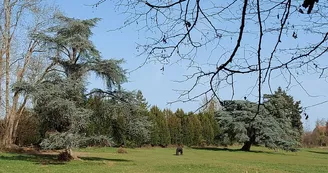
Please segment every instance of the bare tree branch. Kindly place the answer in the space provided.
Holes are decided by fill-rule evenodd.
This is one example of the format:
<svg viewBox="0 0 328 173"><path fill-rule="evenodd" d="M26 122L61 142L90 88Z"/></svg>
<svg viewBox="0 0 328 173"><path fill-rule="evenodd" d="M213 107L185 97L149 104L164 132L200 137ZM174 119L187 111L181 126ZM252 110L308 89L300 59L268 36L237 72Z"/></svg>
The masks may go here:
<svg viewBox="0 0 328 173"><path fill-rule="evenodd" d="M138 57L146 58L137 69L150 62L160 62L163 66L168 65L183 64L190 73L182 75L183 78L175 81L180 83L193 82L188 89L180 91L178 99L169 103L193 101L209 93L221 103L226 96L222 91L231 90L231 98L242 93L238 90L240 86L235 82L243 78L250 78L248 85L249 89L243 95L255 98L259 106L262 101L262 95L268 90L272 92L272 86L279 80L289 88L296 84L309 96L313 96L302 84L302 75L306 74L317 75L319 79L327 79L327 72L328 64L323 58L328 49L328 21L327 12L328 2L317 3L310 14L301 14L302 2L295 2L290 0L240 1L234 0L230 2L216 1L187 0L161 1L155 0L141 1L121 0L114 4L128 17L122 26L111 31L135 25L139 33L144 32L145 36L141 43L137 43ZM198 91L199 87L203 91Z"/></svg>

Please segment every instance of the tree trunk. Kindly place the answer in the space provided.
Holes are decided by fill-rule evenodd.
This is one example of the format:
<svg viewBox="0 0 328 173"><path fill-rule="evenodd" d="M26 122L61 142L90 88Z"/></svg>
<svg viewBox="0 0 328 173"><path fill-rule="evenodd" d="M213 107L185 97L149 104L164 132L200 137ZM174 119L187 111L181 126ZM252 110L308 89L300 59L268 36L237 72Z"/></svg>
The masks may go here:
<svg viewBox="0 0 328 173"><path fill-rule="evenodd" d="M79 160L79 158L75 155L74 154L71 148L66 148L64 152L63 152L58 155L58 159L61 161L66 161L75 160Z"/></svg>
<svg viewBox="0 0 328 173"><path fill-rule="evenodd" d="M5 129L2 141L2 146L6 147L13 143L12 142L12 134L14 123L13 117L12 117L10 113L9 103L9 99L10 85L9 87L10 81L10 61L11 37L11 33L10 29L11 25L11 13L10 0L4 0L4 4L3 5L4 7L5 17L4 38L3 42L5 43L5 55L6 59L5 64L5 74L6 78L5 87L5 111L6 115L5 122Z"/></svg>
<svg viewBox="0 0 328 173"><path fill-rule="evenodd" d="M12 142L15 142L16 141L17 131L18 125L24 110L26 102L27 102L27 96L25 96L24 100L19 109L17 109L18 107L19 98L20 94L17 90L14 94L13 100L12 102L11 115L14 123L13 124L12 138ZM22 82L23 80L24 74L30 61L32 54L36 44L32 42L31 42L27 53L25 57L24 65L23 65L22 69L18 69L16 82Z"/></svg>
<svg viewBox="0 0 328 173"><path fill-rule="evenodd" d="M13 99L13 104L8 114L6 112L6 124L5 128L6 128L3 141L3 144L5 147L10 145L14 143L16 137L16 133L19 121L22 113L23 113L23 109L26 103L26 99L25 97L24 101L21 106L22 106L18 112L17 111L19 97L19 93L15 91ZM21 81L21 80L23 76L18 75L18 80L16 81ZM6 108L7 110L7 107Z"/></svg>
<svg viewBox="0 0 328 173"><path fill-rule="evenodd" d="M19 109L20 110L17 110L18 106L19 96L20 93L16 91L13 98L11 109L10 110L9 103L9 96L10 88L7 88L7 77L7 73L9 74L9 71L7 72L7 58L6 61L6 119L6 123L5 128L6 128L3 140L3 146L8 146L14 143L16 139L17 134L17 130L20 119L20 118L23 113L24 108L27 101L27 97L26 95L22 104ZM36 42L31 41L29 47L27 54L26 53L24 64L22 68L17 70L17 77L16 81L20 82L23 80L24 74L30 61L33 51L36 45ZM8 82L9 84L9 79Z"/></svg>
<svg viewBox="0 0 328 173"><path fill-rule="evenodd" d="M2 94L3 90L2 89L3 73L3 65L4 53L5 47L4 49L4 45L2 42L0 53L0 101L2 104L2 98L3 100ZM5 116L1 114L3 114L3 112L1 108L0 106L0 116Z"/></svg>
<svg viewBox="0 0 328 173"><path fill-rule="evenodd" d="M5 64L5 74L6 78L5 87L5 100L6 112L6 116L9 116L10 114L9 100L10 84L10 60L11 42L11 38L10 40L11 34L10 30L11 16L11 9L9 0L5 0L4 2L5 14L5 46L5 55L6 59Z"/></svg>
<svg viewBox="0 0 328 173"><path fill-rule="evenodd" d="M69 149L65 152L69 152L67 153L75 160L79 159L78 158L75 154L74 156L74 153L72 149Z"/></svg>
<svg viewBox="0 0 328 173"><path fill-rule="evenodd" d="M13 136L14 122L13 115L9 115L11 114L7 115L6 114L5 128L3 137L2 142L2 146L5 147L10 147L11 144L13 144L13 138L12 134Z"/></svg>
<svg viewBox="0 0 328 173"><path fill-rule="evenodd" d="M25 106L27 101L27 97L26 95L22 104L18 110L16 114L17 114L17 117L14 125L13 136L14 141L12 142L15 142L17 137L17 132L18 126L22 116L25 109Z"/></svg>
<svg viewBox="0 0 328 173"><path fill-rule="evenodd" d="M256 138L256 137L253 129L251 129L250 131L249 129L248 136L250 136L250 137L249 141L246 141L241 149L243 151L250 151L250 149L253 143L254 145Z"/></svg>
<svg viewBox="0 0 328 173"><path fill-rule="evenodd" d="M243 151L250 151L250 150L252 143L251 141L247 141L247 143L246 141L241 149Z"/></svg>
<svg viewBox="0 0 328 173"><path fill-rule="evenodd" d="M12 110L8 112L8 115L6 112L6 116L7 120L5 133L4 137L4 141L3 145L6 147L7 146L9 146L14 143L15 139L14 140L15 126L15 122L17 122L17 114L16 110L18 98L18 94L16 93L14 96L14 104L12 106ZM15 101L16 99L17 97L17 101ZM7 110L7 107L6 108Z"/></svg>

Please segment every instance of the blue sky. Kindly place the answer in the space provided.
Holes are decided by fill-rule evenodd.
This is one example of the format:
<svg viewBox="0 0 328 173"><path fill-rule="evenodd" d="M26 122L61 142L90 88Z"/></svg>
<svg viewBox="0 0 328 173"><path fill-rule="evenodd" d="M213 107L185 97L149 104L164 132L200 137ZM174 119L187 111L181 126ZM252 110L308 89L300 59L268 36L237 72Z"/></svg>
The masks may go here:
<svg viewBox="0 0 328 173"><path fill-rule="evenodd" d="M106 3L97 8L93 8L85 5L97 1L89 0L55 0L66 16L84 19L98 17L102 18L97 27L93 29L94 34L92 40L104 58L115 58L119 59L123 58L127 62L122 66L129 71L138 67L143 62L145 57L137 57L136 43L142 42L146 36L142 33L135 31L133 26L118 31L108 32L108 30L121 26L126 17L121 15ZM181 83L172 82L175 80L182 79L182 74L190 74L190 70L188 71L184 63L180 63L165 67L164 73L159 69L163 66L158 63L150 63L135 71L129 75L129 82L122 86L129 90L141 90L149 103L152 105L157 105L161 108L171 108L173 111L178 108L182 108L186 111L194 111L200 104L200 102L176 103L170 106L166 102L177 100L179 95L174 89L188 89L193 84L189 82ZM311 95L319 95L319 97L310 97L298 86L293 87L288 93L292 95L297 100L301 100L303 106L309 106L323 101L328 100L326 92L328 88L327 82L308 75L300 78L303 85ZM306 109L306 112L310 115L310 119L305 121L303 117L304 127L308 129L313 129L317 119L326 118L325 111L328 103ZM250 91L250 87L254 82L252 78L236 78L234 99L241 99ZM105 83L91 75L89 87L104 87ZM223 89L222 97L225 99L230 99L231 91ZM276 80L273 85L273 90L280 85L287 85L281 80ZM206 52L199 52L199 58L203 55L207 60ZM206 89L205 87L198 87L197 92ZM289 41L287 44L296 44Z"/></svg>

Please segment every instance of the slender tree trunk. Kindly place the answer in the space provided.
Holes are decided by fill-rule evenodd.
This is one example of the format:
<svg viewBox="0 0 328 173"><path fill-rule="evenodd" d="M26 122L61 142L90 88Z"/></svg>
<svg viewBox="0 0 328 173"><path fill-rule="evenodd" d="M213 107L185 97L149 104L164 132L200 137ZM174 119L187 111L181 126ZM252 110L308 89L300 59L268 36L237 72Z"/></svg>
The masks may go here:
<svg viewBox="0 0 328 173"><path fill-rule="evenodd" d="M10 130L11 143L9 144L13 144L16 140L16 130L18 126L19 120L19 118L18 113L16 109L17 109L18 100L19 96L18 93L15 93L14 96L12 108L10 112L10 114L12 121L10 125L11 132Z"/></svg>
<svg viewBox="0 0 328 173"><path fill-rule="evenodd" d="M4 43L2 43L0 53L0 117L5 117L5 116L4 112L2 108L3 108L2 104L1 104L3 100L2 94L3 94L2 84L3 80L3 62L5 47ZM0 148L3 145L4 133L5 132L0 132ZM0 128L4 127L3 130L5 130L5 124L2 124L2 127ZM2 40L4 40L3 38L2 36Z"/></svg>
<svg viewBox="0 0 328 173"><path fill-rule="evenodd" d="M5 66L6 82L6 86L5 84L6 90L5 100L6 104L6 115L9 115L10 111L9 102L10 78L10 62L11 44L11 38L10 40L11 34L10 30L11 16L10 0L5 0L5 21L6 19L5 26L5 34L6 40L5 38L6 46L6 54L5 52L6 58Z"/></svg>
<svg viewBox="0 0 328 173"><path fill-rule="evenodd" d="M12 135L14 123L14 117L10 113L9 93L10 91L10 64L11 34L10 27L11 29L11 13L10 0L4 0L4 4L5 20L4 34L5 50L5 55L6 59L5 64L5 73L6 77L5 90L5 110L6 114L5 123L5 132L4 134L2 143L5 147L10 145L11 143L12 145Z"/></svg>
<svg viewBox="0 0 328 173"><path fill-rule="evenodd" d="M2 86L4 71L3 66L4 56L6 52L6 40L5 31L1 32L2 37L1 41L2 41L1 45L0 56L0 103L2 103L3 99L3 90ZM0 109L1 114L5 112L3 111L2 110L2 106L1 104ZM1 15L0 17L3 18L6 16ZM4 6L6 3L7 2L4 2Z"/></svg>
<svg viewBox="0 0 328 173"><path fill-rule="evenodd" d="M0 103L2 103L2 98L3 100L2 94L3 90L2 90L3 74L3 61L4 51L5 49L3 44L0 51ZM0 117L2 113L3 113L1 104L0 107Z"/></svg>
<svg viewBox="0 0 328 173"><path fill-rule="evenodd" d="M25 96L24 100L17 112L17 114L16 112L17 116L14 126L13 135L13 139L16 140L12 142L16 142L17 134L18 125L19 125L21 118L25 109L25 107L27 100L27 96Z"/></svg>
<svg viewBox="0 0 328 173"><path fill-rule="evenodd" d="M20 93L16 91L14 94L11 112L11 114L13 118L14 124L13 123L12 139L13 141L11 142L15 142L17 134L17 130L18 126L21 116L23 113L24 108L27 101L27 96L25 96L24 100L19 109L17 109L18 107L19 95ZM36 45L36 42L31 41L29 45L28 51L25 57L24 65L23 65L22 69L18 69L16 82L22 82L23 80L24 74L27 69L27 65L29 64L32 54Z"/></svg>
<svg viewBox="0 0 328 173"><path fill-rule="evenodd" d="M7 114L7 109L9 109L9 104L7 107L7 93L9 93L9 88L7 88L7 80L6 82L6 117L8 118L8 122L6 125L6 132L4 140L4 146L7 146L14 143L16 139L17 134L17 130L21 115L22 115L25 105L27 101L26 95L22 104L18 110L19 93L17 92L14 93L12 104L11 108ZM27 53L25 57L24 65L23 65L22 69L18 69L16 80L16 81L20 82L23 80L24 74L30 61L33 51L36 46L36 42L31 41L29 45L29 48ZM7 58L6 60L6 79L7 77ZM8 99L8 105L9 103L9 97Z"/></svg>

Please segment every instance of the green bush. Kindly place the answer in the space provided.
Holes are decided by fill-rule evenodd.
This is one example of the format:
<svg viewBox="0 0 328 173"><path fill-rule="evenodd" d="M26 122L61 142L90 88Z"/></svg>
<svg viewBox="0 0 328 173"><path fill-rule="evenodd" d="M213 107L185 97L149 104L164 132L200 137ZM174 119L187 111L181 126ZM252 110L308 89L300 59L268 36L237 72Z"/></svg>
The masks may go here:
<svg viewBox="0 0 328 173"><path fill-rule="evenodd" d="M36 144L41 140L41 136L39 132L39 122L36 116L30 112L27 111L23 113L17 128L17 137L15 143L20 146L31 146L32 144Z"/></svg>

